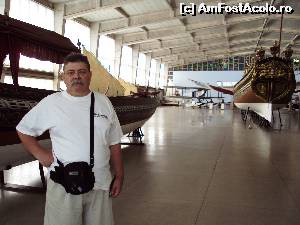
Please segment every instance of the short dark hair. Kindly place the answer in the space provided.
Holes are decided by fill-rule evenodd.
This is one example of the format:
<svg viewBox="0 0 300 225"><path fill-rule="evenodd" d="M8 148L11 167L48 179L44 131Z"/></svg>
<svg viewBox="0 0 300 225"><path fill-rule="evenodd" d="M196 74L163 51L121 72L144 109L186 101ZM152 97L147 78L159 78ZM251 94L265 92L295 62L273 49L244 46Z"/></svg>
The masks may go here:
<svg viewBox="0 0 300 225"><path fill-rule="evenodd" d="M88 68L89 72L90 70L90 64L88 60L87 56L84 55L80 53L70 53L70 54L66 56L63 63L64 64L64 68L69 62L82 62L86 64Z"/></svg>

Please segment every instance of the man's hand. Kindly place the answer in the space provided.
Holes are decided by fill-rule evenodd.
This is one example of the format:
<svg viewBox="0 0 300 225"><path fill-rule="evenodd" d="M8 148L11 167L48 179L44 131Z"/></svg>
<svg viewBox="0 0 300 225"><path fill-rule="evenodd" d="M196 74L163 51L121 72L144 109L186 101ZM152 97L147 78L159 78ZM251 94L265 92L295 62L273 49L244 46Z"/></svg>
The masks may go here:
<svg viewBox="0 0 300 225"><path fill-rule="evenodd" d="M120 193L122 188L124 175L124 171L122 159L122 155L121 148L120 144L118 144L110 146L111 156L111 162L115 175L115 179L112 184L110 192L110 196L113 197L117 197Z"/></svg>
<svg viewBox="0 0 300 225"><path fill-rule="evenodd" d="M112 197L116 197L120 194L122 187L123 182L123 178L115 178L113 181L110 192L110 196Z"/></svg>
<svg viewBox="0 0 300 225"><path fill-rule="evenodd" d="M36 156L38 160L44 167L48 167L53 163L54 159L53 155L51 150L44 150L40 152L38 153L40 154L36 155Z"/></svg>
<svg viewBox="0 0 300 225"><path fill-rule="evenodd" d="M18 131L17 132L18 134L20 139L22 142L26 150L36 158L43 166L48 167L51 165L54 160L54 158L51 150L49 150L42 148L35 137L24 134Z"/></svg>

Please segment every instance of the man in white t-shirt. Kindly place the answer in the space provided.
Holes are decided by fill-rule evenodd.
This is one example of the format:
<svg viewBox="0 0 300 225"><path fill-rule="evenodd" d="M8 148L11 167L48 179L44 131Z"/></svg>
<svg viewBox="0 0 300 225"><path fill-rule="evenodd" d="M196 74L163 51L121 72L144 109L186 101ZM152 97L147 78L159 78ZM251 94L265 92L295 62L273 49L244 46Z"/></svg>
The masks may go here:
<svg viewBox="0 0 300 225"><path fill-rule="evenodd" d="M91 79L90 65L86 56L78 53L67 56L64 62L64 66L62 78L66 85L67 91L57 92L48 96L42 100L26 114L16 128L20 138L25 147L40 163L51 171L58 166L57 159L65 165L74 162L82 161L90 163L90 116L91 94L89 87ZM124 174L121 152L120 141L123 134L116 114L112 105L108 98L104 95L94 92L95 98L94 121L94 165L93 170L95 178L94 188L90 191L86 193L78 195L67 193L62 185L48 178L45 209L44 225L113 225L112 205L110 196L117 197L121 192ZM37 141L36 137L47 131L45 130L49 130L52 146L51 150L42 148ZM110 170L110 161L115 174L115 178L113 182Z"/></svg>

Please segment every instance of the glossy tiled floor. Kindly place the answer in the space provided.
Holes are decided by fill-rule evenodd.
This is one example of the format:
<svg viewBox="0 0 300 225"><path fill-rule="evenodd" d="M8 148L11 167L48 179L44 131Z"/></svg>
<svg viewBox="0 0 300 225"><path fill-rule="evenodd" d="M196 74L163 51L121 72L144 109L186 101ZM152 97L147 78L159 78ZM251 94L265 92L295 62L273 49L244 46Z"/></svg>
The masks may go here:
<svg viewBox="0 0 300 225"><path fill-rule="evenodd" d="M223 111L213 110L186 109L175 107L158 108L154 116L149 120L143 129L145 136L145 146L132 146L124 148L124 157L126 178L122 195L113 201L116 225L300 225L300 149L299 114L283 115L284 125L282 130L271 130L267 131L256 127L249 129L241 122L239 114L228 110ZM42 224L44 196L40 194L17 193L2 191L0 197L0 225L37 225ZM7 175L9 181L25 183L39 183L36 163L31 163L11 170ZM20 181L17 177L22 175L25 179Z"/></svg>

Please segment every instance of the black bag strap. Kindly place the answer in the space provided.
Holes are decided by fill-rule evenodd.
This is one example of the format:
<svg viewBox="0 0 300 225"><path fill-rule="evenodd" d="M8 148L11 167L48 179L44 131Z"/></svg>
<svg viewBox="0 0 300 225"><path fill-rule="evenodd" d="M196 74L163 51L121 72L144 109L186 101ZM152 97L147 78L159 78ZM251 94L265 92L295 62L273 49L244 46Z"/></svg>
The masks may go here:
<svg viewBox="0 0 300 225"><path fill-rule="evenodd" d="M90 117L90 165L92 169L94 165L94 107L95 99L93 91L91 94ZM57 163L58 161L59 166L64 167L63 163L57 158Z"/></svg>
<svg viewBox="0 0 300 225"><path fill-rule="evenodd" d="M94 163L94 107L95 101L94 94L92 91L91 95L91 99L90 114L90 165L93 169Z"/></svg>

